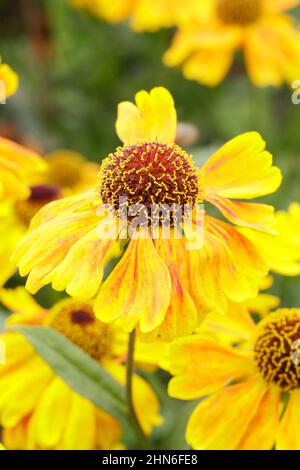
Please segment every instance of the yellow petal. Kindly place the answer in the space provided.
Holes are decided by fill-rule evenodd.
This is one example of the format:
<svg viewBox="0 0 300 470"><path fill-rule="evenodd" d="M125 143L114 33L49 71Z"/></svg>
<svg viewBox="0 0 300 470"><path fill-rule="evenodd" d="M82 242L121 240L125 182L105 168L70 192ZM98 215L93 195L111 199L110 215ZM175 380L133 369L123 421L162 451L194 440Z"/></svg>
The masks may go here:
<svg viewBox="0 0 300 470"><path fill-rule="evenodd" d="M72 393L70 403L71 407L69 416L64 431L61 447L62 450L94 450L96 426L96 411L95 407L91 402L80 396L76 393ZM84 428L84 434L82 431Z"/></svg>
<svg viewBox="0 0 300 470"><path fill-rule="evenodd" d="M194 399L209 394L218 390L227 384L232 380L247 373L249 362L242 354L202 335L195 335L176 340L170 345L168 353L168 368L170 372L174 376L169 383L168 392L170 396L182 399Z"/></svg>
<svg viewBox="0 0 300 470"><path fill-rule="evenodd" d="M98 318L105 322L110 322L120 317L121 326L128 332L133 330L138 324L141 332L146 333L151 331L161 324L165 317L167 309L170 303L171 289L171 282L169 273L167 267L156 251L153 242L149 236L145 240L141 231L137 238L131 240L127 249L124 255L102 286L96 300L95 307L95 311Z"/></svg>
<svg viewBox="0 0 300 470"><path fill-rule="evenodd" d="M265 385L254 377L232 386L227 387L201 402L194 411L189 421L186 434L187 441L194 449L203 450L232 450L236 449L241 439L257 412L261 400L266 390Z"/></svg>
<svg viewBox="0 0 300 470"><path fill-rule="evenodd" d="M0 290L0 300L3 305L13 312L20 312L29 314L33 315L41 313L42 308L24 287L20 286L14 289L4 289Z"/></svg>
<svg viewBox="0 0 300 470"><path fill-rule="evenodd" d="M280 414L280 392L274 387L267 391L260 403L259 407L246 432L241 441L237 446L237 450L270 450L274 445Z"/></svg>
<svg viewBox="0 0 300 470"><path fill-rule="evenodd" d="M184 336L193 332L200 322L199 316L195 304L188 291L184 286L172 258L170 243L166 240L161 239L157 241L155 245L158 253L167 266L171 280L171 301L163 322L154 332L162 341L169 341L179 336Z"/></svg>
<svg viewBox="0 0 300 470"><path fill-rule="evenodd" d="M300 35L299 30L293 25L293 19L283 15L276 15L269 17L257 27L253 28L249 31L245 45L245 58L248 71L251 79L256 86L279 86L285 81L291 84L295 80L299 79L300 65Z"/></svg>
<svg viewBox="0 0 300 470"><path fill-rule="evenodd" d="M123 102L119 104L118 111L118 115L116 123L116 128L119 138L127 145L133 145L141 141L152 142L157 142L170 144L175 142L177 120L176 116L176 112L173 99L169 91L162 87L158 87L152 89L149 93L145 91L138 92L135 97L136 105L129 102Z"/></svg>
<svg viewBox="0 0 300 470"><path fill-rule="evenodd" d="M229 221L237 225L249 227L256 230L271 233L275 233L275 217L274 208L271 206L263 204L250 203L246 203L235 201L215 195L207 196L206 199L218 208Z"/></svg>
<svg viewBox="0 0 300 470"><path fill-rule="evenodd" d="M215 50L207 49L198 52L186 61L183 66L183 73L186 79L198 81L203 84L213 87L219 84L225 77L231 68L233 61L233 52L230 50Z"/></svg>
<svg viewBox="0 0 300 470"><path fill-rule="evenodd" d="M8 65L6 64L0 64L0 82L3 82L5 86L4 92L4 96L2 96L2 91L0 88L0 101L2 101L11 96L15 94L19 86L19 78L15 71Z"/></svg>
<svg viewBox="0 0 300 470"><path fill-rule="evenodd" d="M58 377L53 377L53 378L44 391L40 399L36 404L35 408L30 420L28 434L28 444L31 449L43 449L43 450L56 448L64 435L65 426L69 416L72 396L73 393L67 385Z"/></svg>
<svg viewBox="0 0 300 470"><path fill-rule="evenodd" d="M249 199L265 195L273 192L280 186L282 178L280 171L277 167L272 166L272 157L268 152L264 151L265 147L265 143L257 132L250 132L241 135L228 142L207 161L202 168L204 179L205 195L210 196L216 195L226 198L240 198Z"/></svg>
<svg viewBox="0 0 300 470"><path fill-rule="evenodd" d="M61 264L48 276L47 281L51 282L55 290L61 291L66 290L69 295L84 300L94 297L97 293L101 283L107 254L115 240L111 239L100 239L97 228L94 228L76 242L70 249Z"/></svg>
<svg viewBox="0 0 300 470"><path fill-rule="evenodd" d="M300 390L295 390L291 392L290 398L278 429L278 433L276 443L276 450L300 450Z"/></svg>

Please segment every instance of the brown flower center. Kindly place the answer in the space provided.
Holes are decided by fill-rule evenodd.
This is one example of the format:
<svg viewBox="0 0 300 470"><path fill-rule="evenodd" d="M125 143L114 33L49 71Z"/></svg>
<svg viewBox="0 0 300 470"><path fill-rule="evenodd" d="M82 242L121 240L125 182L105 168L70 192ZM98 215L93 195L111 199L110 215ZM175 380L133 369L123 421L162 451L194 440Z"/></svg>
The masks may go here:
<svg viewBox="0 0 300 470"><path fill-rule="evenodd" d="M261 326L261 332L256 341L255 348L255 360L259 370L267 382L276 384L280 387L282 391L289 391L300 387L300 365L298 365L300 348L300 310L295 309L289 310L282 309L273 314L264 321Z"/></svg>
<svg viewBox="0 0 300 470"><path fill-rule="evenodd" d="M217 14L219 18L223 23L228 24L242 25L243 26L253 23L258 20L262 13L262 0L217 0Z"/></svg>
<svg viewBox="0 0 300 470"><path fill-rule="evenodd" d="M164 205L170 207L175 204L181 207L185 205L193 206L197 201L199 194L199 188L197 170L190 156L175 144L170 145L151 142L118 148L115 153L108 156L102 164L99 179L99 190L103 202L115 208L118 213L120 206L120 198L126 198L128 208L141 203L145 207L149 216L152 205Z"/></svg>
<svg viewBox="0 0 300 470"><path fill-rule="evenodd" d="M56 186L44 184L31 186L31 193L30 197L26 200L18 201L15 204L15 212L20 222L27 227L35 214L45 205L55 200L60 199L62 195L60 191Z"/></svg>
<svg viewBox="0 0 300 470"><path fill-rule="evenodd" d="M99 321L95 316L92 306L88 303L71 300L66 300L56 305L48 322L49 326L53 328L62 334L88 354L95 360L100 361L104 357L110 354L113 337L110 326Z"/></svg>

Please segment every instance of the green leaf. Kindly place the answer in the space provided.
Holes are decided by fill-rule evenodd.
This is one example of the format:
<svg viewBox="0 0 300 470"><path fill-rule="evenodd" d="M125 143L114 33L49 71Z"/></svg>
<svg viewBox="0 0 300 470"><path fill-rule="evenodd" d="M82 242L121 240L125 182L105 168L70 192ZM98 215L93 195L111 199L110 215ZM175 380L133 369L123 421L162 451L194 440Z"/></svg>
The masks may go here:
<svg viewBox="0 0 300 470"><path fill-rule="evenodd" d="M56 374L60 376L69 386L79 394L92 402L98 407L117 418L122 419L126 414L126 400L124 387L118 382L98 363L78 347L65 338L65 337L53 329L48 327L24 326L17 326L10 327L24 336L31 344L39 355L43 358Z"/></svg>

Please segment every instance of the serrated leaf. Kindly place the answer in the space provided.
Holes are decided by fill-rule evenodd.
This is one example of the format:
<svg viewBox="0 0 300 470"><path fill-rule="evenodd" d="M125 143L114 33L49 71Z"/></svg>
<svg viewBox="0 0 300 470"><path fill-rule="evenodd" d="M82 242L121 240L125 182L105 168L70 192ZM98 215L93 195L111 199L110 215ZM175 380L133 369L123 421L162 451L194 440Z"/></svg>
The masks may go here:
<svg viewBox="0 0 300 470"><path fill-rule="evenodd" d="M65 338L65 337L53 329L48 327L26 326L19 325L10 327L24 336L55 373L61 377L69 386L79 394L92 402L98 407L115 417L121 419L126 415L126 400L124 387L118 382L98 363L78 347Z"/></svg>

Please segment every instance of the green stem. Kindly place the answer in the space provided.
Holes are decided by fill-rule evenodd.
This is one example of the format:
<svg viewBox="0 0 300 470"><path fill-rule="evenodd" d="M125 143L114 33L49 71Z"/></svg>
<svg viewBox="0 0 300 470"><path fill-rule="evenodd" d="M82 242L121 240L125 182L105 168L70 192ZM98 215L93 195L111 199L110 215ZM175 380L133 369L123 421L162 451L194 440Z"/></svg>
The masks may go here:
<svg viewBox="0 0 300 470"><path fill-rule="evenodd" d="M129 335L128 346L127 364L126 385L126 389L128 409L128 417L131 424L135 432L141 443L146 449L149 448L149 444L135 412L133 400L133 384L134 362L134 357L135 341L136 333L134 329Z"/></svg>

